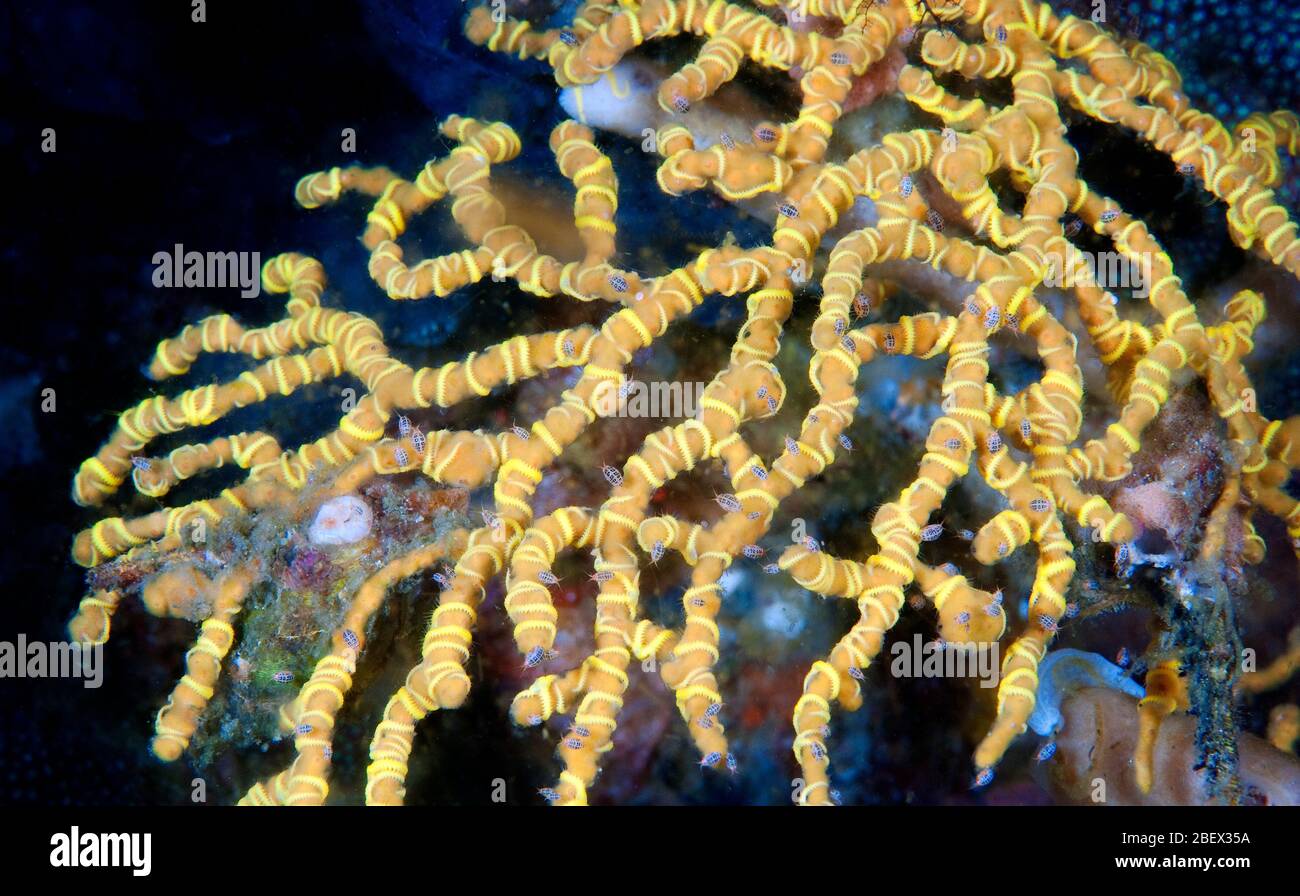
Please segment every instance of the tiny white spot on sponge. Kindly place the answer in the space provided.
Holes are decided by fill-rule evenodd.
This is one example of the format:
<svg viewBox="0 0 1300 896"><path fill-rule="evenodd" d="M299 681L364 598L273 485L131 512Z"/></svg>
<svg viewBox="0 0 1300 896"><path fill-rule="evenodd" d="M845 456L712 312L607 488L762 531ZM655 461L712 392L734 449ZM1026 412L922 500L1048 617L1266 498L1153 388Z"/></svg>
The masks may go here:
<svg viewBox="0 0 1300 896"><path fill-rule="evenodd" d="M312 544L322 546L352 544L369 536L373 523L373 512L367 503L356 496L346 495L331 499L322 504L308 531L308 538Z"/></svg>

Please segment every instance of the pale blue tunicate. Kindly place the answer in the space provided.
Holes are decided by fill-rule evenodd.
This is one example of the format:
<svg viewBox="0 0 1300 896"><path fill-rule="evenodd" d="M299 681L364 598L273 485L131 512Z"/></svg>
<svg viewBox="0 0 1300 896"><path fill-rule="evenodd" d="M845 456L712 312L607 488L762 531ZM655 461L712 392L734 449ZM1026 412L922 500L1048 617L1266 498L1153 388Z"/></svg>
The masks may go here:
<svg viewBox="0 0 1300 896"><path fill-rule="evenodd" d="M1106 687L1119 690L1137 698L1145 696L1144 688L1129 677L1127 672L1096 653L1067 648L1050 652L1039 666L1038 672L1040 681L1035 708L1028 721L1029 727L1036 733L1043 736L1051 735L1060 728L1062 721L1060 709L1062 702L1073 692L1084 687Z"/></svg>

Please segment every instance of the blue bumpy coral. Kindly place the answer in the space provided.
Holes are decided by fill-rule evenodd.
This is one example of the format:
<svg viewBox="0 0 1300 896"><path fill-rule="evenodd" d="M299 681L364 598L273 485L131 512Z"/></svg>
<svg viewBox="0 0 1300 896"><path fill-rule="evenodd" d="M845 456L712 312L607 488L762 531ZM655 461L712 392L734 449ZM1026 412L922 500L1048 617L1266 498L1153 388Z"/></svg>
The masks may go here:
<svg viewBox="0 0 1300 896"><path fill-rule="evenodd" d="M1203 92L1207 103L1219 116L1239 120L1258 108L1296 106L1296 79L1300 69L1300 7L1252 3L1241 0L1230 5L1212 0L1150 0L1153 18L1150 41L1166 54L1185 58L1192 86Z"/></svg>
<svg viewBox="0 0 1300 896"><path fill-rule="evenodd" d="M1297 104L1297 76L1300 72L1300 7L1269 0L1129 0L1121 7L1113 4L1109 24L1117 30L1135 36L1170 58L1182 73L1186 91L1198 105L1223 120L1238 121L1257 109L1295 108ZM1078 14L1089 18L1094 3L1078 1L1070 5L1089 7Z"/></svg>

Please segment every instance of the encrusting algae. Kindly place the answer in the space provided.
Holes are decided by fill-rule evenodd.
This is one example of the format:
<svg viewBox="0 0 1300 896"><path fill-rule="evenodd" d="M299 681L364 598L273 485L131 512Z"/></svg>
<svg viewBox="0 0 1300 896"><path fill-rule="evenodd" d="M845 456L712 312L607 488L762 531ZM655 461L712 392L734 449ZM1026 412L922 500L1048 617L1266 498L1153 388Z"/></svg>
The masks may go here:
<svg viewBox="0 0 1300 896"><path fill-rule="evenodd" d="M831 714L860 707L867 675L913 588L933 608L945 643L1003 646L995 719L973 754L982 785L1035 712L1041 664L1065 616L1081 540L1114 546L1121 565L1130 562L1135 525L1100 492L1129 475L1148 428L1187 380L1201 381L1230 446L1221 489L1200 538L1201 560L1260 563L1265 547L1252 522L1256 510L1282 518L1300 545L1300 505L1282 489L1295 466L1300 417L1270 421L1257 410L1244 364L1267 309L1264 295L1243 290L1209 314L1193 305L1165 250L1144 222L1084 182L1063 120L1077 115L1137 134L1226 205L1229 236L1241 248L1300 278L1300 238L1272 191L1283 175L1278 152L1297 153L1300 123L1292 112L1256 113L1232 128L1191 106L1172 64L1151 49L1033 0L809 0L801 9L827 33L780 24L768 10L701 0L590 1L564 27L541 31L482 7L469 14L465 34L489 50L547 63L560 87L595 83L636 47L685 33L704 40L696 59L658 86L659 106L681 120L655 133L659 187L671 196L710 188L729 200L774 199L778 215L768 244L745 248L729 240L655 276L615 266L619 180L591 128L567 119L549 133L557 167L575 190L573 215L585 252L568 262L542 253L493 194L492 171L519 156L522 138L510 125L450 116L440 130L456 147L408 180L384 168L337 167L301 178L294 195L305 209L331 204L350 192L374 198L363 235L372 279L394 300L442 297L490 276L534 295L610 305L602 325L522 333L437 368L414 369L390 354L379 326L362 315L321 305L326 273L315 259L287 252L263 267L263 288L288 297L283 320L251 330L225 314L207 318L159 344L149 373L157 381L183 375L203 353L237 353L257 363L233 380L148 399L121 415L114 434L77 472L72 495L82 505L103 505L129 478L142 494L161 498L180 482L232 463L248 477L213 497L130 519L107 516L74 539L74 560L106 569L69 626L74 639L104 642L121 596L139 589L149 610L200 624L184 675L157 718L154 753L172 761L185 751L224 675L241 676L239 633L258 583L296 577L279 602L341 595L344 609L315 645L305 682L275 709L280 733L294 736L290 767L247 790L246 803L318 804L327 798L336 720L367 650L368 629L391 587L447 564L418 662L388 702L371 740L366 802L402 803L418 724L431 712L462 706L472 686L466 667L486 586L503 574L515 642L529 669L553 651L561 622L553 594L557 558L589 553L598 587L593 651L570 671L539 676L512 703L518 725L572 716L550 802L582 805L612 749L634 661L669 686L704 766L735 769L716 672L727 617L721 578L737 558L757 560L783 501L853 448L860 369L887 355L941 360L945 366L919 467L869 522L877 547L866 557L834 557L812 538L790 546L767 568L818 594L856 602L858 620L807 673L792 715L802 803L830 804ZM691 418L653 433L630 455L600 471L609 489L600 507L565 506L535 517L534 498L555 462L599 419L598 406L667 331L712 295L744 297L747 319ZM1010 636L1002 591L981 590L955 564L930 565L920 555L943 531L937 516L956 483L976 474L1002 498L1002 508L970 536L973 560L995 566L1032 544L1037 563L1024 624ZM241 433L145 457L156 438L215 423L235 410L343 376L363 383L364 393L331 433L288 451L268 432ZM938 125L893 133L835 163L826 152L856 78L916 37L921 58L898 71L898 89ZM792 122L754 122L751 134L695 135L688 115L745 66L798 73L802 105ZM557 402L525 428L420 430L423 416L564 368L575 374ZM787 401L787 383L775 363L795 302L818 302L807 374L817 396L776 457L760 457L748 441ZM1121 318L1118 298L1086 276L1074 277L1066 316L1041 299L1044 281L1088 266L1075 238L1086 228L1134 264L1150 265L1149 314ZM976 286L966 301L886 322L862 322L891 301L892 286L871 269L886 262L924 265ZM1164 717L1190 704L1176 639L1166 661L1150 664L1135 746L1139 790L1151 791L1154 749ZM652 495L697 467L721 465L732 483L714 523L654 513ZM661 626L642 614L641 570L673 552L691 567L682 627ZM400 242L412 218L447 203L467 248L410 264ZM1078 341L1089 340L1104 364L1119 413L1087 439ZM1000 391L990 377L990 342L1018 339L1033 347L1042 375L1018 391ZM454 490L492 489L494 508L478 526L423 480ZM417 490L419 524L402 522L382 506ZM258 527L294 541L292 551L246 548ZM971 97L967 85L1009 84L1009 103ZM841 233L840 220L869 200L875 222ZM1295 743L1283 719L1274 740Z"/></svg>

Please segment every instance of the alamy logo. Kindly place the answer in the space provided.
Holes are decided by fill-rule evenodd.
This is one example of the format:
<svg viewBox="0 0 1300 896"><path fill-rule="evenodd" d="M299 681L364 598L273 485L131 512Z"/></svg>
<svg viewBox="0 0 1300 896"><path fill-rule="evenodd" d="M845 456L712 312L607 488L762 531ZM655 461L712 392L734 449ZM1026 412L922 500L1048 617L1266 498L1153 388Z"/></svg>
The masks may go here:
<svg viewBox="0 0 1300 896"><path fill-rule="evenodd" d="M62 642L28 642L24 634L19 634L16 642L0 641L0 678L82 678L86 688L99 688L102 683L102 645Z"/></svg>
<svg viewBox="0 0 1300 896"><path fill-rule="evenodd" d="M982 688L992 688L998 685L999 652L997 643L983 644L958 644L936 641L925 643L918 632L910 642L899 640L890 647L892 658L889 671L896 678L956 678L977 677Z"/></svg>
<svg viewBox="0 0 1300 896"><path fill-rule="evenodd" d="M77 826L73 826L69 833L56 833L51 838L50 864L54 868L130 867L134 876L140 877L149 875L151 870L151 834L103 833L82 833Z"/></svg>
<svg viewBox="0 0 1300 896"><path fill-rule="evenodd" d="M600 417L647 418L693 418L699 408L706 384L702 382L647 382L620 377L619 381L605 380L598 384L593 394L593 408Z"/></svg>
<svg viewBox="0 0 1300 896"><path fill-rule="evenodd" d="M1065 259L1059 254L1048 254L1045 260L1046 270L1043 282L1047 286L1057 288L1075 288L1079 286L1096 286L1103 289L1123 288L1132 290L1133 298L1147 298L1152 284L1152 260L1149 254L1144 253L1128 257L1116 252L1079 252L1075 265L1067 265Z"/></svg>
<svg viewBox="0 0 1300 896"><path fill-rule="evenodd" d="M152 280L154 286L160 288L216 288L239 287L243 298L254 298L260 294L260 252L214 252L185 251L183 244L177 243L171 252L162 251L155 253L152 259L155 269Z"/></svg>

